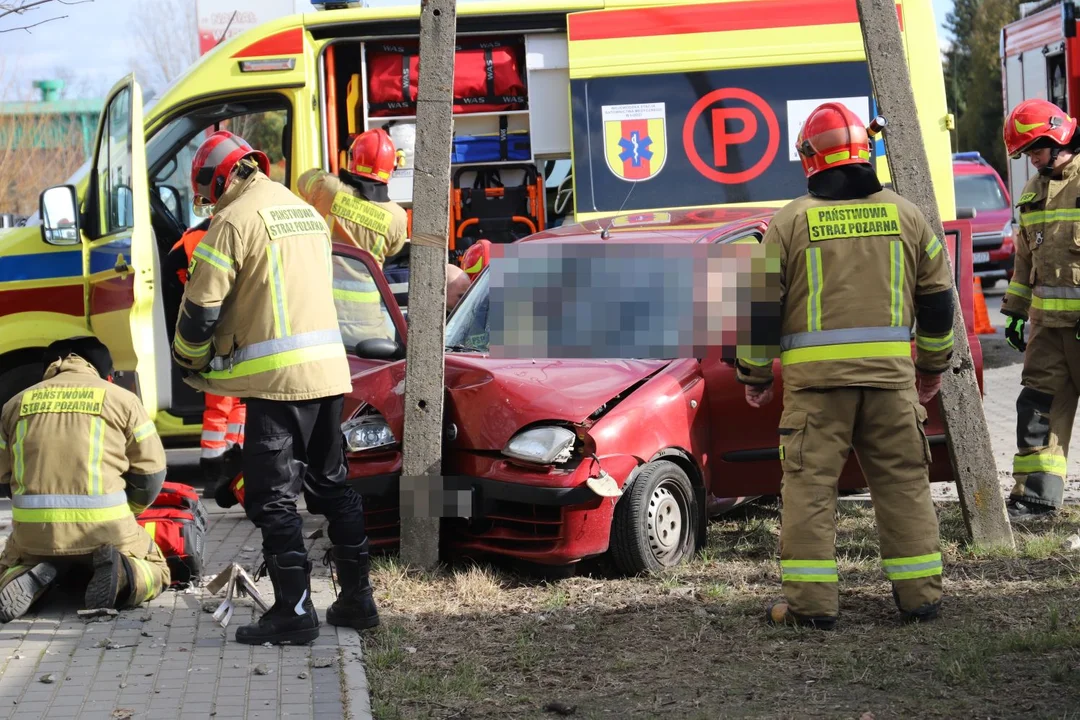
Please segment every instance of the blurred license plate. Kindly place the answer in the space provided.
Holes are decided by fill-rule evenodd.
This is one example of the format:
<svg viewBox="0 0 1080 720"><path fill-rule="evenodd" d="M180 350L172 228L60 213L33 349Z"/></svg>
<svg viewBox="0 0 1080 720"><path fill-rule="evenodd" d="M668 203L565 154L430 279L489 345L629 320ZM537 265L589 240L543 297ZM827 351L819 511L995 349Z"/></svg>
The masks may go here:
<svg viewBox="0 0 1080 720"><path fill-rule="evenodd" d="M989 252L975 252L973 255L973 263L977 264L989 262L990 258L989 256Z"/></svg>

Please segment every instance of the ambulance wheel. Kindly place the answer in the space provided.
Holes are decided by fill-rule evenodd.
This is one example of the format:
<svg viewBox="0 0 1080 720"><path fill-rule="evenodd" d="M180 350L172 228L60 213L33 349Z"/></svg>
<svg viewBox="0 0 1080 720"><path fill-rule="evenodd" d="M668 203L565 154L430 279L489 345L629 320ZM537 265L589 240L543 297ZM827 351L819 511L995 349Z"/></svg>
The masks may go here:
<svg viewBox="0 0 1080 720"><path fill-rule="evenodd" d="M620 571L629 575L655 572L681 564L690 558L694 551L699 511L691 483L686 473L677 465L669 461L660 460L649 464L638 474L616 505L612 524L610 550L613 561Z"/></svg>
<svg viewBox="0 0 1080 720"><path fill-rule="evenodd" d="M41 363L16 366L0 374L0 408L18 393L41 381L43 377L44 369Z"/></svg>

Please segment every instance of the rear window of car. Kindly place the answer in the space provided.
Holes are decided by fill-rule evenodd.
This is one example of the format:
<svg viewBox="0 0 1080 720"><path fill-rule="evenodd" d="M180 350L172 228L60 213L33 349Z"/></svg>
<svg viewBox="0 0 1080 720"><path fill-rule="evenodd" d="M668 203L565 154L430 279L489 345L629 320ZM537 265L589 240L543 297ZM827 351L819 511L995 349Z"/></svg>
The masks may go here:
<svg viewBox="0 0 1080 720"><path fill-rule="evenodd" d="M1008 204L1000 185L994 176L982 174L973 175L954 175L955 203L957 207L972 208L979 210L993 210L1008 209Z"/></svg>

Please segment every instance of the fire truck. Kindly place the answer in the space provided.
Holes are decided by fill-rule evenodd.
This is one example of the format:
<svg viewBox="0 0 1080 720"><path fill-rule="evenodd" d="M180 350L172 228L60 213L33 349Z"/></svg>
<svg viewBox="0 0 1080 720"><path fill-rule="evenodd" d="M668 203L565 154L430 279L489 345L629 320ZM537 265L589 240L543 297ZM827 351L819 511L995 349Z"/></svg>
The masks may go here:
<svg viewBox="0 0 1080 720"><path fill-rule="evenodd" d="M1035 10L1002 28L1000 39L1004 109L1006 113L1024 99L1038 98L1050 101L1074 117L1080 115L1080 44L1077 37L1077 21L1075 5L1071 0L1054 3L1022 3L1020 7ZM1034 171L1026 157L1008 160L1008 179L1009 193L1012 198L1018 198Z"/></svg>
<svg viewBox="0 0 1080 720"><path fill-rule="evenodd" d="M868 121L876 112L855 0L667 0L517 0L463 4L458 7L454 94L450 251L456 254L480 237L510 240L549 229L562 220L577 222L615 216L628 225L652 211L740 206L777 207L806 191L793 141L810 109L827 100L841 100ZM138 393L164 440L177 445L195 444L201 428L202 397L184 383L169 354L182 288L162 270L162 260L185 229L200 222L193 213L189 174L193 154L207 134L221 128L239 133L272 158L271 176L292 188L309 168L340 169L352 136L371 127L386 127L407 157L390 182L391 197L411 207L420 6L366 8L342 1L344 7L282 17L223 42L201 58L157 97L146 102L134 75L119 81L106 98L91 159L66 183L43 191L40 212L23 227L0 230L0 403L41 378L41 350L56 339L94 333L114 354L118 383ZM955 220L948 116L940 61L924 48L938 46L931 0L900 0L896 6L942 220ZM552 199L546 184L557 163L572 168ZM884 141L877 141L874 159L884 180L888 179ZM344 248L334 249L360 265L371 261Z"/></svg>

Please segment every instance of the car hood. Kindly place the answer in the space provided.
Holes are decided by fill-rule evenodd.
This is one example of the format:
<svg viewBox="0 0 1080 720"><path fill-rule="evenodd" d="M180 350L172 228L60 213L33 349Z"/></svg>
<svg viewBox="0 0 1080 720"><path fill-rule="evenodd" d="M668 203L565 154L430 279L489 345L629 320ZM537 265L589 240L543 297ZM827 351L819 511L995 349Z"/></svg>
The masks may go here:
<svg viewBox="0 0 1080 720"><path fill-rule="evenodd" d="M1007 208L998 210L988 210L978 211L975 218L971 220L973 233L994 232L1000 232L1006 224L1011 221L1013 217L1011 209Z"/></svg>
<svg viewBox="0 0 1080 720"><path fill-rule="evenodd" d="M446 422L454 425L457 432L455 447L485 450L501 450L518 429L533 422L551 420L582 424L603 405L637 383L660 371L671 362L667 360L574 359L570 360L529 359L507 360L471 355L448 354L445 358ZM381 411L397 438L403 437L405 374L405 362L401 361L354 375L351 398L356 404L367 403Z"/></svg>

